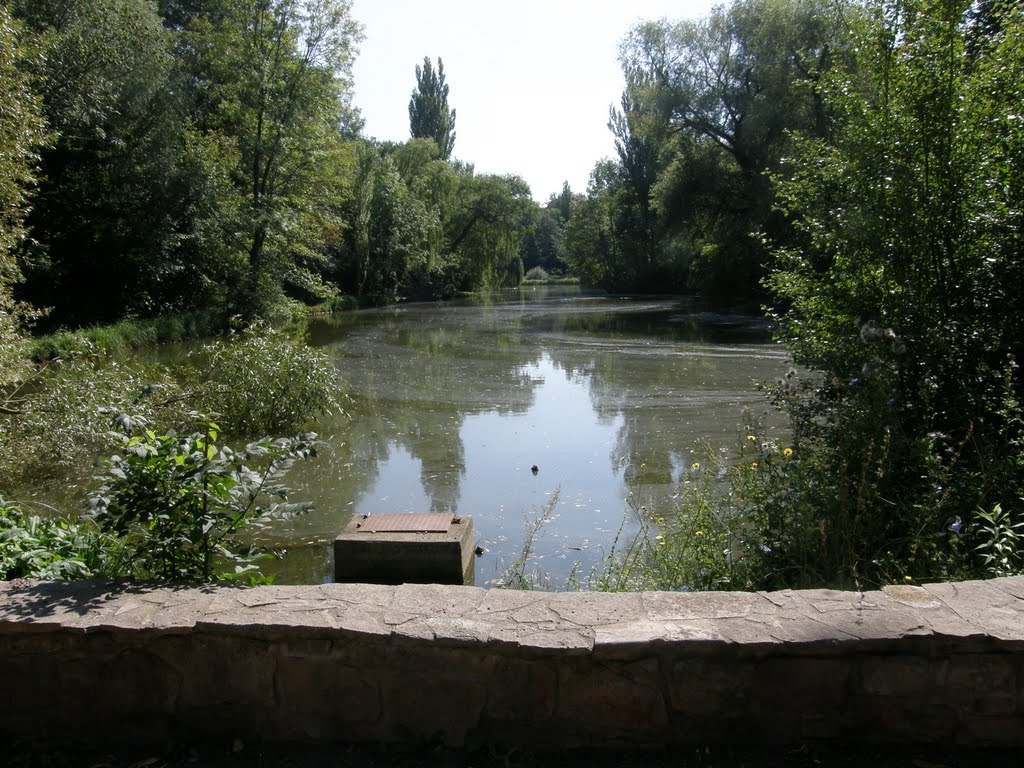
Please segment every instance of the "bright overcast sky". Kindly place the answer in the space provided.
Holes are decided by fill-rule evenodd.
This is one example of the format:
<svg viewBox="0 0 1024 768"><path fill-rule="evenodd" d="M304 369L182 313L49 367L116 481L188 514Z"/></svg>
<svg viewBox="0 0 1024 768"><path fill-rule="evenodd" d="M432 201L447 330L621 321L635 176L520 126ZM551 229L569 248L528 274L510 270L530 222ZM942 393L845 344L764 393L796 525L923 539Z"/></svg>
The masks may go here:
<svg viewBox="0 0 1024 768"><path fill-rule="evenodd" d="M355 102L365 119L365 135L382 140L405 141L409 136L408 102L415 85L415 66L426 56L443 59L449 92L449 106L457 111L454 157L474 164L478 172L521 175L529 184L534 198L543 203L567 181L575 192L584 192L595 161L614 154L613 140L607 126L610 105L618 105L624 83L618 61L618 43L638 20L696 18L708 14L713 0L357 0L353 1L353 15L363 25L365 38L354 68Z"/></svg>

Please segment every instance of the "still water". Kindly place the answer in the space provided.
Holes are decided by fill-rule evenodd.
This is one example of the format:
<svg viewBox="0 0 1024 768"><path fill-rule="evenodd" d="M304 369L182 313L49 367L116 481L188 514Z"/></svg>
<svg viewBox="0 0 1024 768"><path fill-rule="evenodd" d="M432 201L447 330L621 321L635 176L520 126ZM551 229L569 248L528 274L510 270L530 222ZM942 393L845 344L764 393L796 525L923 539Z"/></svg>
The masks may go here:
<svg viewBox="0 0 1024 768"><path fill-rule="evenodd" d="M770 341L767 327L753 317L700 311L691 300L618 299L562 290L535 289L471 301L405 305L343 314L313 323L309 340L334 358L348 398L345 415L320 424L318 430L328 445L317 459L300 464L288 478L297 498L312 500L314 511L274 530L273 545L289 549L284 561L263 567L282 583L320 582L332 578L332 539L355 513L448 511L473 517L476 542L488 551L476 561L476 585L488 586L515 560L523 545L527 523L557 494L552 520L543 527L531 566L559 586L575 566L584 577L602 558L621 531L620 542L637 529L635 508L668 506L703 445L734 446L745 418L744 409L763 415L769 410L754 383L778 379L788 367L787 351Z"/></svg>

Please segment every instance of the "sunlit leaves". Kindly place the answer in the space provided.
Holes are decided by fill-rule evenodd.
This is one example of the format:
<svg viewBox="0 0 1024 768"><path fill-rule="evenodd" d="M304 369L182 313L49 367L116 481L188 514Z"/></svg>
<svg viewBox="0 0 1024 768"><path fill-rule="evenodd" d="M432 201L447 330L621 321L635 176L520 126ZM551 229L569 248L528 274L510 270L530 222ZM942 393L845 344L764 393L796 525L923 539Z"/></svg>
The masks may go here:
<svg viewBox="0 0 1024 768"><path fill-rule="evenodd" d="M251 572L254 561L262 555L260 547L239 540L238 533L273 518L281 518L304 511L309 505L286 502L288 491L281 481L295 461L315 454L315 433L289 438L265 439L252 443L240 452L216 443L217 429L211 422L204 431L181 437L172 432L160 433L150 429L123 437L121 451L106 460L106 476L91 497L91 518L103 532L116 538L124 547L120 566L129 577L177 582L201 582L233 578Z"/></svg>
<svg viewBox="0 0 1024 768"><path fill-rule="evenodd" d="M4 101L0 111L0 387L6 387L16 380L24 368L22 357L24 348L19 319L24 310L15 303L11 294L12 284L21 278L12 250L24 239L23 219L26 213L31 189L35 182L38 152L45 139L40 100L33 91L27 69L34 61L35 55L26 43L21 28L11 18L6 8L0 6L0 88Z"/></svg>

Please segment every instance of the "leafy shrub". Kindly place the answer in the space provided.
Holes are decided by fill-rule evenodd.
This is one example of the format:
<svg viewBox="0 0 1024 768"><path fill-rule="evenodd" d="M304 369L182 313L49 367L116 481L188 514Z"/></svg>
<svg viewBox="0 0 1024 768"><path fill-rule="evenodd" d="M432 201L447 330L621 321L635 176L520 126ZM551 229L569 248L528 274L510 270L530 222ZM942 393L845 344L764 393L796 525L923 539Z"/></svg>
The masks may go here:
<svg viewBox="0 0 1024 768"><path fill-rule="evenodd" d="M203 380L195 397L208 412L217 414L219 422L232 431L246 435L287 432L302 428L310 420L339 408L341 387L336 367L326 355L270 327L257 325L239 334L209 343L192 356L191 362Z"/></svg>
<svg viewBox="0 0 1024 768"><path fill-rule="evenodd" d="M40 482L54 477L72 475L112 446L109 425L113 414L128 412L165 423L184 423L184 405L176 382L165 366L148 364L132 359L111 360L94 356L74 355L65 361L50 366L29 382L6 418L0 420L0 483L6 488Z"/></svg>
<svg viewBox="0 0 1024 768"><path fill-rule="evenodd" d="M526 272L525 279L526 281L545 282L550 279L550 275L546 270L539 266L535 266Z"/></svg>
<svg viewBox="0 0 1024 768"><path fill-rule="evenodd" d="M288 489L280 483L295 461L315 454L315 433L273 440L267 438L250 444L239 453L224 445L218 446L219 429L215 423L207 423L205 430L185 437L144 429L141 434L122 436L122 451L104 462L108 470L100 487L90 496L91 517L102 532L121 541L123 557L117 569L134 578L180 582L204 582L248 576L257 569L254 561L264 554L259 547L238 537L246 529L304 511L309 505L287 502ZM124 417L121 424L136 426Z"/></svg>
<svg viewBox="0 0 1024 768"><path fill-rule="evenodd" d="M66 579L87 578L105 573L106 552L116 550L116 542L102 534L91 524L68 519L26 515L19 505L0 498L0 579L28 578L47 579Z"/></svg>
<svg viewBox="0 0 1024 768"><path fill-rule="evenodd" d="M165 428L188 429L197 410L218 415L219 421L244 436L293 432L314 418L339 407L337 370L326 356L276 330L260 327L207 344L175 368L128 357L110 358L98 353L90 340L80 338L82 350L49 365L24 385L19 395L8 400L8 412L0 418L0 487L9 490L61 476L80 477L96 456L112 449L117 438L108 428L113 414L125 413Z"/></svg>

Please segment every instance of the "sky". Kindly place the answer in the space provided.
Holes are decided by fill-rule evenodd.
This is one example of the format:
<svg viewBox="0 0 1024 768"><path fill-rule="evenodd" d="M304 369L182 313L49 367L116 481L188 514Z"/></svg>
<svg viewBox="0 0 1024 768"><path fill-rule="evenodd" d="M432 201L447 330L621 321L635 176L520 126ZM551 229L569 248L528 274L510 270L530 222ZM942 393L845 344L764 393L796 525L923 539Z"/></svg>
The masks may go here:
<svg viewBox="0 0 1024 768"><path fill-rule="evenodd" d="M456 109L454 158L474 164L477 173L518 174L529 183L534 199L544 203L568 181L574 192L585 192L590 172L599 159L614 156L614 141L607 127L610 106L618 105L624 82L618 60L619 43L638 20L700 18L708 13L714 0L354 0L352 14L363 25L364 39L354 66L355 102L365 121L364 135L381 140L403 141L409 138L408 103L416 84L415 68L427 56L444 61L449 107Z"/></svg>

